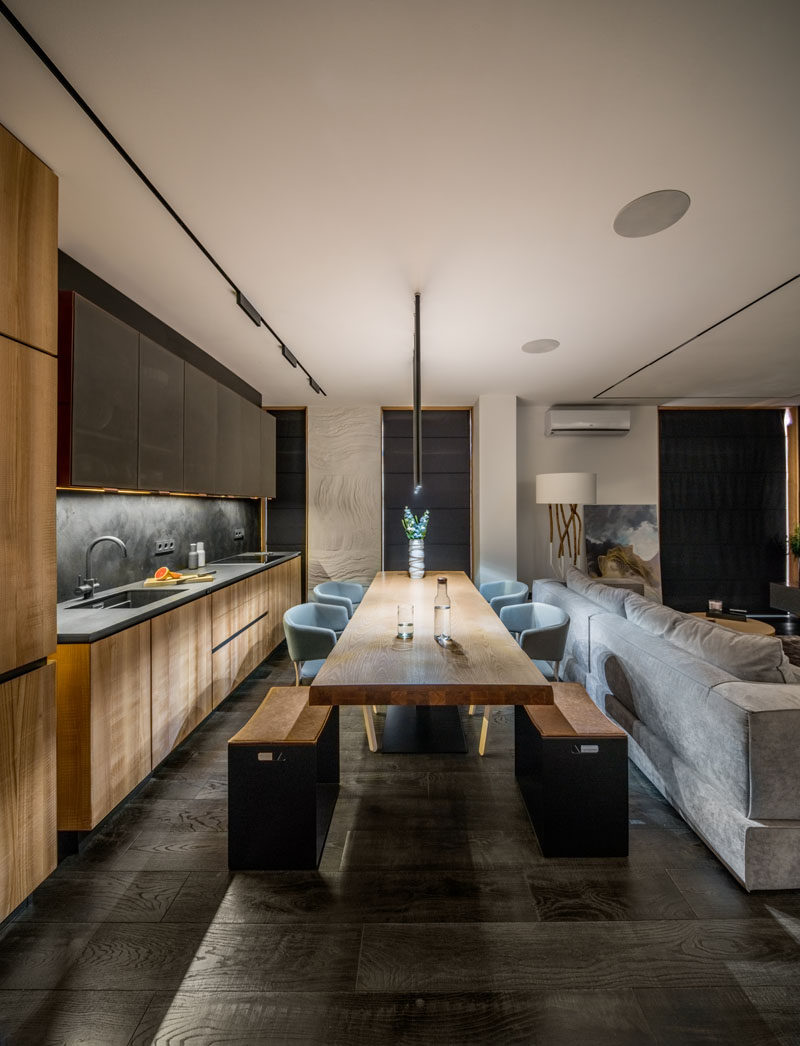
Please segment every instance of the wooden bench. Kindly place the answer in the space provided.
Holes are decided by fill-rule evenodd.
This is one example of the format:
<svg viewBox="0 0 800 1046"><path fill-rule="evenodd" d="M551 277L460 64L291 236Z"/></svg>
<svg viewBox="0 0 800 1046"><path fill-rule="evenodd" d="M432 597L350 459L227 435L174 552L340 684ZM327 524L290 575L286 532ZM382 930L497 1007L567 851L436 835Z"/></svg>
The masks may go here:
<svg viewBox="0 0 800 1046"><path fill-rule="evenodd" d="M246 725L228 741L228 863L231 870L315 869L319 864L339 790L339 707L308 707L308 687L274 687L268 693Z"/></svg>
<svg viewBox="0 0 800 1046"><path fill-rule="evenodd" d="M515 774L542 851L546 857L620 857L628 854L628 789L627 734L604 715L579 683L553 683L554 705L516 705L515 710Z"/></svg>

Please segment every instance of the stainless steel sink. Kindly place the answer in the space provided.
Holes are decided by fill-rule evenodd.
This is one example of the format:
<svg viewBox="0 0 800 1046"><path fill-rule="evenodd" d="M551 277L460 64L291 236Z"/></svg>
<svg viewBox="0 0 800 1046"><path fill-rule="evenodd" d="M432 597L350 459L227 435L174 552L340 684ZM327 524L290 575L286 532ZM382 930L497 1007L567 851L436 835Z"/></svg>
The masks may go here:
<svg viewBox="0 0 800 1046"><path fill-rule="evenodd" d="M178 593L186 592L188 589L170 586L166 591L149 591L141 589L125 590L92 599L85 600L65 609L77 609L81 610L92 609L132 609L144 607Z"/></svg>

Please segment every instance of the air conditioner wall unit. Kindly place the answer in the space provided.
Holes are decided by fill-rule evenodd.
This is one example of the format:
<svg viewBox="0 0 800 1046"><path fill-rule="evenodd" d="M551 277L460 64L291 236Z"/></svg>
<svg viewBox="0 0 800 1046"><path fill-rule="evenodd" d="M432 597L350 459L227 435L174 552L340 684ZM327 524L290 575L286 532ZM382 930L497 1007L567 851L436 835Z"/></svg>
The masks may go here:
<svg viewBox="0 0 800 1046"><path fill-rule="evenodd" d="M583 435L624 436L630 431L631 423L629 409L604 409L592 407L578 408L554 408L547 410L545 417L545 436Z"/></svg>

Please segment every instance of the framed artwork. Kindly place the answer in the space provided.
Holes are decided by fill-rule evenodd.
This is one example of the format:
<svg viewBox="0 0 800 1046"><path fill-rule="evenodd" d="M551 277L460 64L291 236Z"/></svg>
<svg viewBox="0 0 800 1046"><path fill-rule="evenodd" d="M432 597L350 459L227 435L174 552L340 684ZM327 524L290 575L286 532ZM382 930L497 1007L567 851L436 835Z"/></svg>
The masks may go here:
<svg viewBox="0 0 800 1046"><path fill-rule="evenodd" d="M584 510L584 524L588 575L595 577L622 578L636 579L644 583L645 595L649 598L662 602L657 506L653 505L585 505Z"/></svg>

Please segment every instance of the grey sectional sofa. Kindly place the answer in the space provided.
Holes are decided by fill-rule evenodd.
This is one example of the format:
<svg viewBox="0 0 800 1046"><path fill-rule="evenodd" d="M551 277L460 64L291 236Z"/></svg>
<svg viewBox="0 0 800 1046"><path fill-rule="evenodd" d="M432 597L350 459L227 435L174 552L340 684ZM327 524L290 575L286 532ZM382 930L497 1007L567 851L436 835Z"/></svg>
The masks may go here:
<svg viewBox="0 0 800 1046"><path fill-rule="evenodd" d="M532 599L560 606L570 615L570 633L562 667L564 678L583 684L595 702L629 734L629 756L748 890L800 888L800 673L787 661L779 639L739 634L670 609L631 592L605 586L572 569L565 584L548 578L533 582Z"/></svg>

